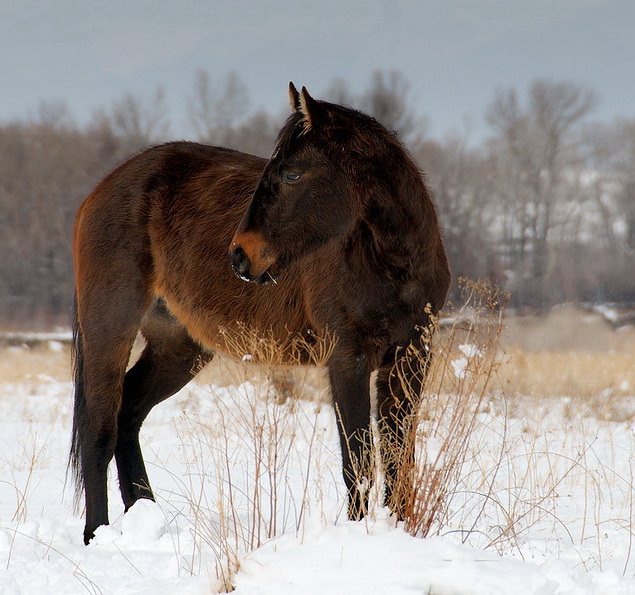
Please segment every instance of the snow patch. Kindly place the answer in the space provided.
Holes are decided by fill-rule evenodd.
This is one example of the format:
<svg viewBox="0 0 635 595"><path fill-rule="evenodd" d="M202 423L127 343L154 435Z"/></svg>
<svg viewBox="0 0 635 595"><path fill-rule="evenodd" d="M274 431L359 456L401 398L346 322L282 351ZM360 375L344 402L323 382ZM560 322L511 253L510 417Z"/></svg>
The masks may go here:
<svg viewBox="0 0 635 595"><path fill-rule="evenodd" d="M348 592L390 595L412 595L424 593L481 593L504 594L515 593L547 595L558 593L560 582L558 575L552 576L536 565L451 543L443 538L417 539L398 528L375 535L372 524L345 522L334 526L326 527L319 533L301 539L291 536L283 536L273 540L243 558L234 581L236 595L263 593L317 595Z"/></svg>
<svg viewBox="0 0 635 595"><path fill-rule="evenodd" d="M154 542L158 541L166 532L166 523L164 515L159 506L153 501L146 499L140 499L132 506L124 516L121 523L121 527L122 535L139 541Z"/></svg>
<svg viewBox="0 0 635 595"><path fill-rule="evenodd" d="M56 352L61 352L64 350L64 346L60 341L54 340L49 340L47 344L49 351Z"/></svg>
<svg viewBox="0 0 635 595"><path fill-rule="evenodd" d="M459 344L458 348L467 358L471 359L477 357L482 357L483 353L476 345L470 344Z"/></svg>
<svg viewBox="0 0 635 595"><path fill-rule="evenodd" d="M468 369L468 362L467 358L460 358L451 361L451 363L454 373L457 378L462 379L467 378L469 373L467 367Z"/></svg>

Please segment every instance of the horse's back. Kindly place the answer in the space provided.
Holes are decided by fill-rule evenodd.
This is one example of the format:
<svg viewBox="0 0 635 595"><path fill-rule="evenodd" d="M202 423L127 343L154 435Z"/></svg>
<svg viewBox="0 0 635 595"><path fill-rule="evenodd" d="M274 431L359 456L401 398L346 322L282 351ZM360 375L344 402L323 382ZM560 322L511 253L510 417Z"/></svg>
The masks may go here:
<svg viewBox="0 0 635 595"><path fill-rule="evenodd" d="M140 227L147 227L152 217L158 216L178 220L179 216L198 202L209 206L210 199L217 202L216 206L219 212L235 202L236 195L242 195L243 200L248 198L261 173L266 161L262 158L227 149L186 142L174 142L150 148L123 163L102 180L81 205L76 217L74 243L77 248L90 243L91 239L102 242L115 239L113 233L141 233ZM222 184L223 179L230 188L228 192L220 193L209 188Z"/></svg>
<svg viewBox="0 0 635 595"><path fill-rule="evenodd" d="M242 206L236 198L238 194L243 201L248 201L249 191L244 188L254 186L265 163L264 159L225 149L191 143L179 142L153 147L135 156L115 169L86 198L77 213L74 231L74 253L78 288L111 269L125 271L139 266L156 270L156 262L149 263L157 247L152 245L153 239L160 242L162 230L170 229L184 217L192 216L197 201L206 209L213 202L220 223L232 224ZM207 187L227 177L233 171L235 177L243 181L243 191L211 192ZM218 215L225 211L230 211L224 216ZM234 209L226 207L236 204Z"/></svg>
<svg viewBox="0 0 635 595"><path fill-rule="evenodd" d="M290 275L276 287L265 287L246 284L234 275L227 261L227 253L231 239L262 173L266 160L233 150L190 143L168 143L145 151L129 160L107 176L87 198L78 213L75 230L75 253L78 295L81 302L82 288L101 288L102 299L132 303L138 292L146 309L154 299L160 298L196 341L209 348L232 352L240 351L226 341L227 333L246 328L283 342L292 335L306 330L308 325L299 282Z"/></svg>

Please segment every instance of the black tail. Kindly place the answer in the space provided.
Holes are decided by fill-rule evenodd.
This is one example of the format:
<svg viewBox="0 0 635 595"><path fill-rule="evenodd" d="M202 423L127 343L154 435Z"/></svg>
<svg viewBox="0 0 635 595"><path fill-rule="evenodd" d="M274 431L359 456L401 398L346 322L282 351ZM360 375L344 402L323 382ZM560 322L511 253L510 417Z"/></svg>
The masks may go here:
<svg viewBox="0 0 635 595"><path fill-rule="evenodd" d="M81 499L84 489L84 479L81 466L81 437L84 430L86 417L85 413L86 409L84 386L84 362L83 339L82 333L78 318L77 305L77 297L75 296L73 307L73 320L72 363L74 382L74 408L72 434L72 440L69 459L69 470L72 474L75 487L75 505L78 509L81 505Z"/></svg>

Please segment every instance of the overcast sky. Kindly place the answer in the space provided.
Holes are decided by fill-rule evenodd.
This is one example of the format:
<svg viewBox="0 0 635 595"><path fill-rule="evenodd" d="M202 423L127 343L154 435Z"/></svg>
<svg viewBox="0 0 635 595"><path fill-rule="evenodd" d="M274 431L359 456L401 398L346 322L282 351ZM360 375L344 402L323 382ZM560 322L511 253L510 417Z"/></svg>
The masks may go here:
<svg viewBox="0 0 635 595"><path fill-rule="evenodd" d="M617 116L635 117L635 0L359 0L156 0L0 0L0 122L33 114L42 100L64 100L77 120L84 121L99 107L107 107L128 92L147 98L160 84L166 91L174 134L183 136L187 96L192 95L195 72L204 68L217 78L234 69L249 89L252 109L264 108L276 114L285 107L288 80L304 85L317 97L336 76L348 81L352 91L363 91L374 69L400 69L411 83L411 98L418 113L428 117L430 133L437 135L469 124L478 138L486 129L482 115L498 88L514 87L523 93L536 77L581 83L596 91L601 101L593 117L606 122Z"/></svg>

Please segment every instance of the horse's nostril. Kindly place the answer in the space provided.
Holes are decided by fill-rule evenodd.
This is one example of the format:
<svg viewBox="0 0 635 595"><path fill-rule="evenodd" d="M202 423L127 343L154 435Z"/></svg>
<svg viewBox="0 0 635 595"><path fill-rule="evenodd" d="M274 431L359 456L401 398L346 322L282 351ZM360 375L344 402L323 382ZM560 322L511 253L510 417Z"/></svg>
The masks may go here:
<svg viewBox="0 0 635 595"><path fill-rule="evenodd" d="M248 256L239 245L230 252L229 260L232 267L236 274L240 276L245 276L251 265L250 260Z"/></svg>

